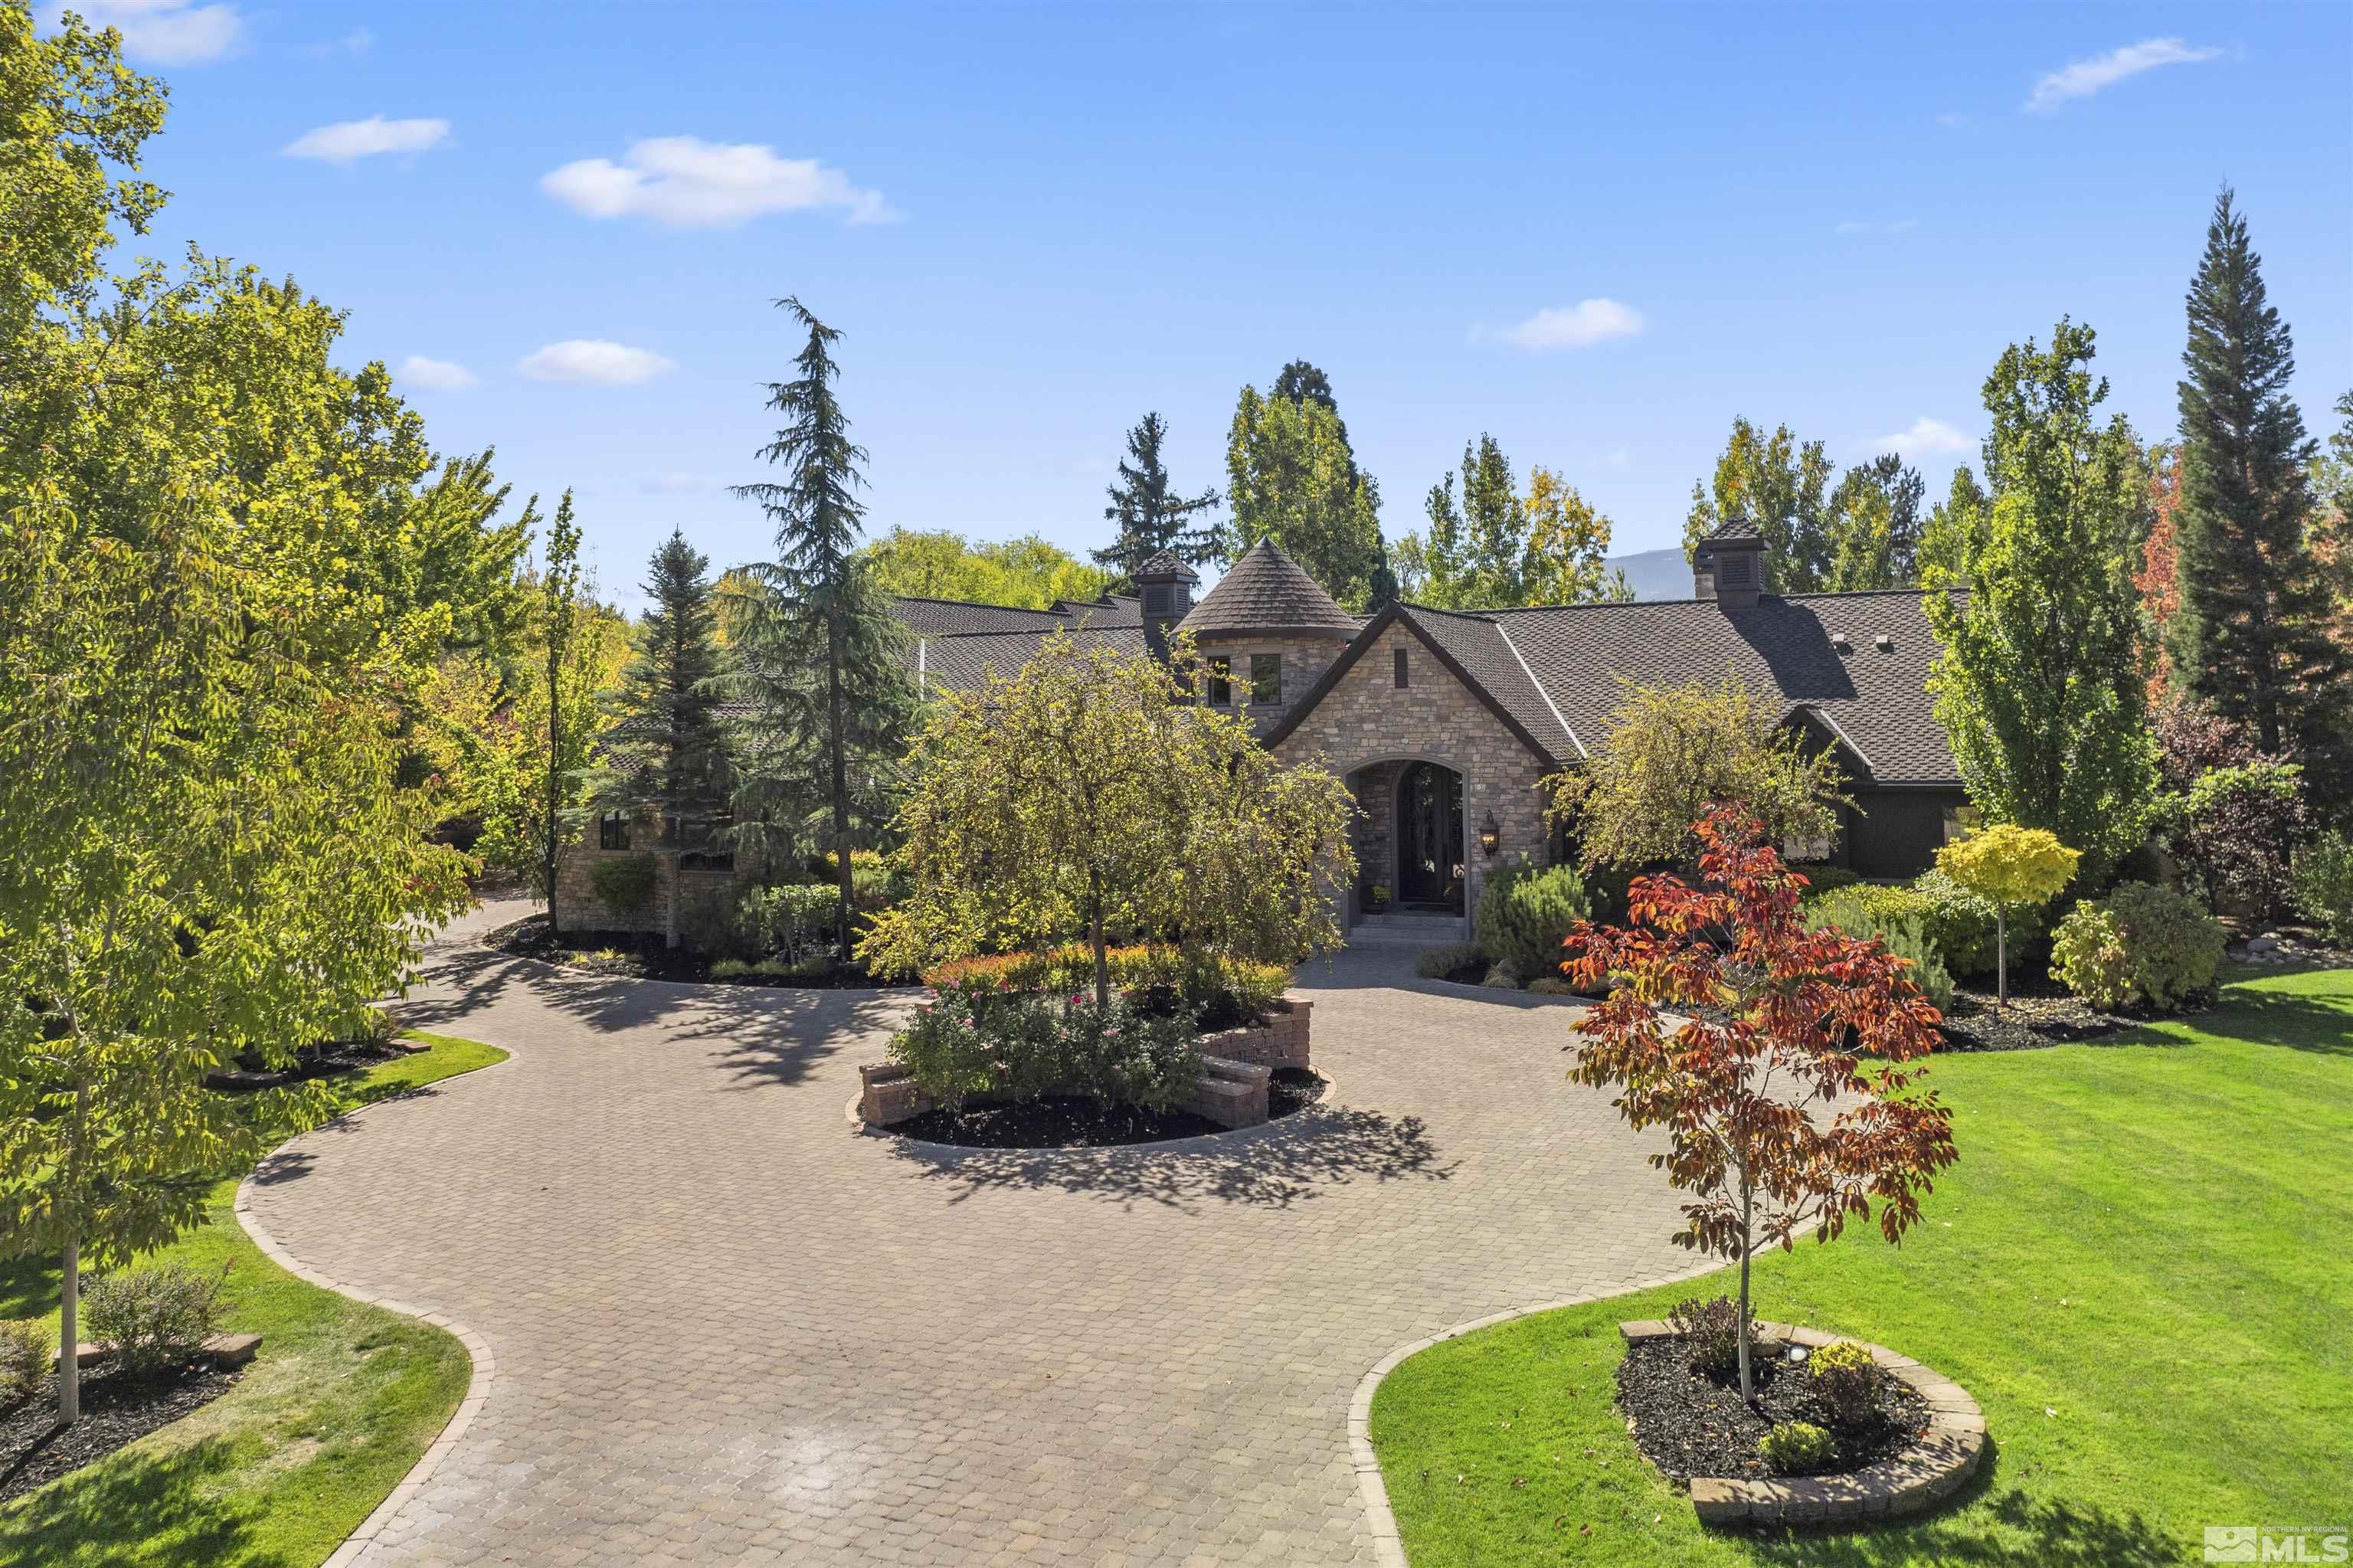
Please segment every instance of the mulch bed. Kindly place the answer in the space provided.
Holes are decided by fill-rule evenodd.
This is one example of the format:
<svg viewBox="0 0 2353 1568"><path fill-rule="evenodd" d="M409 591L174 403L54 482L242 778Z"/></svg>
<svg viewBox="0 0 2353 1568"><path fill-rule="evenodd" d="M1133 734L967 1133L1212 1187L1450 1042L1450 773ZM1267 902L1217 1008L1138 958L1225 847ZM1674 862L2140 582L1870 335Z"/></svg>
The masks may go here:
<svg viewBox="0 0 2353 1568"><path fill-rule="evenodd" d="M1684 1342L1663 1337L1630 1343L1617 1373L1620 1408L1628 1415L1637 1446L1649 1461L1670 1478L1770 1478L1773 1473L1757 1454L1757 1443L1775 1424L1802 1420L1831 1431L1835 1446L1833 1460L1817 1474L1849 1474L1900 1452L1927 1427L1926 1402L1906 1383L1885 1378L1873 1423L1852 1432L1833 1428L1816 1401L1805 1365L1786 1361L1788 1346L1762 1340L1752 1346L1757 1399L1753 1407L1739 1396L1736 1372L1721 1383L1691 1369Z"/></svg>
<svg viewBox="0 0 2353 1568"><path fill-rule="evenodd" d="M105 1364L81 1372L81 1419L60 1433L55 1427L56 1376L49 1373L33 1396L0 1410L0 1502L4 1502L100 1458L196 1410L235 1387L241 1374L199 1363L146 1380L134 1380Z"/></svg>
<svg viewBox="0 0 2353 1568"><path fill-rule="evenodd" d="M1186 1109L1157 1110L1127 1105L1104 1106L1083 1097L1055 1096L1011 1105L969 1106L960 1113L937 1108L893 1125L888 1130L920 1140L959 1147L991 1149L1079 1149L1117 1147L1219 1134L1231 1130ZM1308 1069L1275 1069L1269 1091L1270 1121L1288 1116L1319 1101L1329 1087L1326 1080Z"/></svg>
<svg viewBox="0 0 2353 1568"><path fill-rule="evenodd" d="M670 949L657 933L554 933L544 915L535 915L486 934L480 940L495 951L555 963L579 972L606 976L718 985L828 989L873 987L878 984L860 962L839 965L813 977L755 974L713 978L708 957L684 948Z"/></svg>
<svg viewBox="0 0 2353 1568"><path fill-rule="evenodd" d="M395 1044L368 1041L330 1041L301 1050L291 1066L281 1070L262 1070L240 1066L207 1075L206 1082L210 1087L234 1092L248 1092L312 1079L348 1074L417 1053L427 1047L415 1041Z"/></svg>

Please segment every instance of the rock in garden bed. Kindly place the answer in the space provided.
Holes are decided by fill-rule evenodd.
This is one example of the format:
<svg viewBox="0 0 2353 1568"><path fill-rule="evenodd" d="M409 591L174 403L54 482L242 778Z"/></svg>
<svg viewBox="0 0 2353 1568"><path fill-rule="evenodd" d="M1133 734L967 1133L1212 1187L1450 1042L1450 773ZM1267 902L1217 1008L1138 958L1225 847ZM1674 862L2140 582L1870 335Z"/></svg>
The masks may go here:
<svg viewBox="0 0 2353 1568"><path fill-rule="evenodd" d="M960 1113L937 1107L892 1125L889 1131L923 1141L969 1148L1013 1149L1100 1148L1148 1143L1223 1133L1227 1128L1185 1109L1156 1110L1133 1106L1105 1106L1086 1097L1051 1096L1008 1105L969 1105ZM1328 1082L1309 1069L1285 1067L1272 1072L1268 1093L1270 1120L1291 1115L1322 1099Z"/></svg>
<svg viewBox="0 0 2353 1568"><path fill-rule="evenodd" d="M1740 1396L1736 1373L1724 1380L1693 1371L1683 1340L1663 1336L1631 1340L1618 1372L1620 1404L1628 1415L1638 1448L1664 1474L1680 1481L1705 1476L1770 1479L1775 1474L1758 1455L1757 1443L1775 1424L1800 1420L1832 1430L1834 1459L1816 1474L1848 1474L1900 1452L1927 1427L1927 1402L1898 1379L1883 1380L1873 1423L1850 1430L1836 1429L1816 1397L1806 1364L1788 1360L1791 1346L1780 1341L1760 1341L1753 1346L1757 1400L1753 1407Z"/></svg>
<svg viewBox="0 0 2353 1568"><path fill-rule="evenodd" d="M46 1376L32 1396L0 1410L0 1502L4 1502L100 1458L196 1410L235 1387L240 1374L201 1362L144 1379L134 1379L110 1365L84 1369L80 1381L81 1420L60 1432L55 1427L56 1375Z"/></svg>

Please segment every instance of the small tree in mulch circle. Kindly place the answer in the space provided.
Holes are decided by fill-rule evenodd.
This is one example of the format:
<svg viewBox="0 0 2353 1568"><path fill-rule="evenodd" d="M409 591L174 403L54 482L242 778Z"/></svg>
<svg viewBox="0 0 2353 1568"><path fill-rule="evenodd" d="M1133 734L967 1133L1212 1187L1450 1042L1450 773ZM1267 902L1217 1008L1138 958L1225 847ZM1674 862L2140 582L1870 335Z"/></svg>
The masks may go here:
<svg viewBox="0 0 2353 1568"><path fill-rule="evenodd" d="M2063 892L2074 876L2082 855L2047 831L2004 823L1986 828L1937 850L1937 868L1964 888L1992 904L1997 915L1997 1004L2007 1009L2006 912L2011 906L2040 906Z"/></svg>
<svg viewBox="0 0 2353 1568"><path fill-rule="evenodd" d="M1878 1202L1881 1232L1894 1244L1916 1219L1933 1174L1956 1160L1948 1112L1910 1064L1931 1050L1940 1016L1908 974L1910 965L1877 940L1857 941L1833 927L1808 928L1798 908L1802 882L1763 841L1760 824L1736 807L1721 807L1699 821L1702 888L1668 874L1638 877L1629 894L1630 928L1578 927L1567 942L1571 981L1585 990L1617 989L1583 1019L1573 1080L1623 1090L1614 1103L1635 1129L1664 1126L1671 1149L1651 1160L1692 1194L1676 1244L1740 1264L1738 1373L1743 1398L1752 1398L1750 1260L1769 1246L1789 1249L1802 1230L1828 1242Z"/></svg>

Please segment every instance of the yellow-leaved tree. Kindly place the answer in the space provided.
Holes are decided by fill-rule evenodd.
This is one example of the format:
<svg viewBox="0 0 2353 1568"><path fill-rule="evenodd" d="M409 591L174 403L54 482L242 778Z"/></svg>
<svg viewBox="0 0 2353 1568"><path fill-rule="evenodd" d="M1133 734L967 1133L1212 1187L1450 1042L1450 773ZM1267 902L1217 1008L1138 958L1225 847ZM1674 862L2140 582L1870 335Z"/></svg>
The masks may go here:
<svg viewBox="0 0 2353 1568"><path fill-rule="evenodd" d="M2004 823L1986 827L1942 848L1937 852L1937 867L1968 891L1994 905L1997 916L1998 1005L2007 1007L2006 911L2011 906L2037 906L2058 895L2073 877L2082 855L2047 831Z"/></svg>

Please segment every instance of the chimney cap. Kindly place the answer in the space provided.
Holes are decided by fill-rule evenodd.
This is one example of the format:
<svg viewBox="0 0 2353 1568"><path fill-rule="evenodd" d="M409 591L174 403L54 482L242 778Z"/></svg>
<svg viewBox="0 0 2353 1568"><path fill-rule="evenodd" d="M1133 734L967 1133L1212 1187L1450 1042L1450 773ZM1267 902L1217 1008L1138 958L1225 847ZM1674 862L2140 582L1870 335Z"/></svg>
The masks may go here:
<svg viewBox="0 0 2353 1568"><path fill-rule="evenodd" d="M1198 583L1199 579L1197 572L1172 551L1164 549L1155 553L1137 567L1133 575L1139 583L1146 579L1187 580Z"/></svg>

